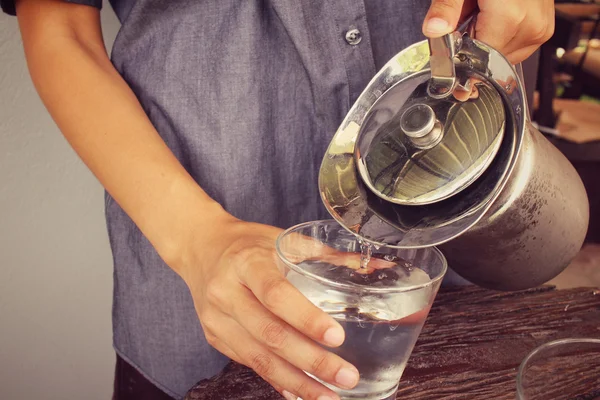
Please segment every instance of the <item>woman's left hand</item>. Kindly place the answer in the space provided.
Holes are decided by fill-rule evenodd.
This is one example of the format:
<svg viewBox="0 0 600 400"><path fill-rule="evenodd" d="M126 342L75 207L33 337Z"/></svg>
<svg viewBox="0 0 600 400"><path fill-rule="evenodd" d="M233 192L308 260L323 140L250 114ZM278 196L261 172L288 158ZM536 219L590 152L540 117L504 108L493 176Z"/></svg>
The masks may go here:
<svg viewBox="0 0 600 400"><path fill-rule="evenodd" d="M433 0L423 25L423 33L428 37L432 38L442 36L455 30L460 20L471 13L478 6L480 11L477 18L476 29L476 38L504 54L511 63L516 64L526 59L538 49L541 44L550 39L554 31L554 0Z"/></svg>

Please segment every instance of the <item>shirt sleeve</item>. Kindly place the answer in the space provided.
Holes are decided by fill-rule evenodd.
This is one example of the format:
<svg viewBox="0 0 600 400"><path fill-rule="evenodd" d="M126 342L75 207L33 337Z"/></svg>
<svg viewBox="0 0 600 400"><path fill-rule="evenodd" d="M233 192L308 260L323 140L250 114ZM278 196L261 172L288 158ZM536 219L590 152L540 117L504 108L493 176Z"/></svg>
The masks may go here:
<svg viewBox="0 0 600 400"><path fill-rule="evenodd" d="M0 6L2 11L10 15L16 15L15 2L17 0L0 0ZM86 5L95 7L101 10L102 6L102 0L62 0L70 3Z"/></svg>

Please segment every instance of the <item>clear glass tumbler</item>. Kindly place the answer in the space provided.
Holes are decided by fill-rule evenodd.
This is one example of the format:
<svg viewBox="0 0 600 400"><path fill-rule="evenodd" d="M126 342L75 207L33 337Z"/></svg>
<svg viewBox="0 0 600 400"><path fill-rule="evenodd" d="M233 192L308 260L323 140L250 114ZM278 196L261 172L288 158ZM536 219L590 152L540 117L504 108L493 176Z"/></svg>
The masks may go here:
<svg viewBox="0 0 600 400"><path fill-rule="evenodd" d="M517 400L600 400L600 339L593 339L563 339L550 342L535 349L523 360L518 371L517 380Z"/></svg>
<svg viewBox="0 0 600 400"><path fill-rule="evenodd" d="M290 282L313 303L336 319L345 328L346 338L341 347L329 349L357 367L360 373L360 381L353 390L343 390L327 385L344 399L381 400L394 398L402 374L426 319L447 268L446 260L440 251L435 248L419 249L401 249L388 246L370 247L361 242L357 237L332 220L309 222L293 227L281 234L277 241L280 268Z"/></svg>

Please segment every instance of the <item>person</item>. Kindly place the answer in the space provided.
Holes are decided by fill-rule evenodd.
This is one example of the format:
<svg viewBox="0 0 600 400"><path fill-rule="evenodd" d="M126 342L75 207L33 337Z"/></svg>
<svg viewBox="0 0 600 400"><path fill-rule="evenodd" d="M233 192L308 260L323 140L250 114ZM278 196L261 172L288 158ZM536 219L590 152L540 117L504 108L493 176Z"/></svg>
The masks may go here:
<svg viewBox="0 0 600 400"><path fill-rule="evenodd" d="M317 174L322 155L343 117L377 70L402 49L426 36L440 36L455 29L459 20L478 6L477 38L502 51L513 64L524 60L553 33L553 0L432 0L330 0L245 0L111 0L111 4L122 24L109 58L103 43L99 13L103 0L1 0L4 11L17 15L30 74L43 103L70 144L106 189L106 217L114 264L114 347L118 355L115 398L182 398L193 383L216 374L231 359L249 366L287 398L337 399L336 394L301 371L343 388L353 388L359 377L355 367L317 345L336 346L344 341L344 331L338 323L307 300L282 277L274 263L275 240L282 228L304 221L328 218L317 189Z"/></svg>

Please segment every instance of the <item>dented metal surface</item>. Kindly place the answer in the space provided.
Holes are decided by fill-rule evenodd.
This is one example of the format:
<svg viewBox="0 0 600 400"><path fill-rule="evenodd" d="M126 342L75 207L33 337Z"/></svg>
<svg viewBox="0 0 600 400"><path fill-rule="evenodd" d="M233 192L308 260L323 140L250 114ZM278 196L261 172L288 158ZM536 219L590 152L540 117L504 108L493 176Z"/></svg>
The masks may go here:
<svg viewBox="0 0 600 400"><path fill-rule="evenodd" d="M545 138L528 123L524 137L522 150L518 158L515 170L501 194L481 220L466 233L439 247L446 256L451 267L463 277L480 286L500 290L518 290L533 287L547 282L565 269L580 249L586 235L589 218L589 206L586 193L581 179L569 161Z"/></svg>

